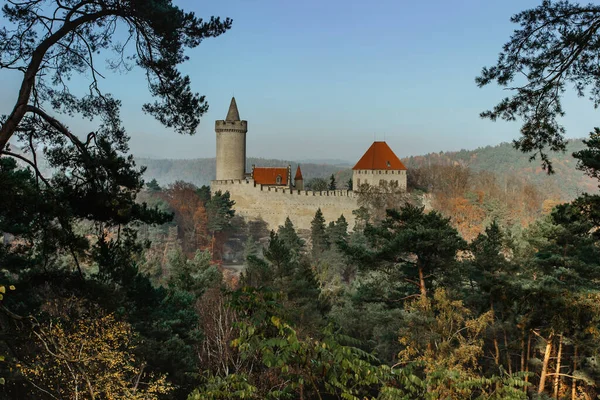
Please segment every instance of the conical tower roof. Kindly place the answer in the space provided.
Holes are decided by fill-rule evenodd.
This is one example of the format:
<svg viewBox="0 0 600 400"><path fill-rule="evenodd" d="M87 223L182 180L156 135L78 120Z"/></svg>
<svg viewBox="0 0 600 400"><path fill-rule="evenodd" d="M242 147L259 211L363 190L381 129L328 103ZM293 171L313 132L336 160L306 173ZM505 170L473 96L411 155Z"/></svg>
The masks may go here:
<svg viewBox="0 0 600 400"><path fill-rule="evenodd" d="M237 106L235 99L235 97L232 97L232 98L228 112L226 117L226 121L240 121L240 118Z"/></svg>
<svg viewBox="0 0 600 400"><path fill-rule="evenodd" d="M298 180L303 180L302 174L301 172L300 165L298 165L297 168L295 176L295 178L293 179Z"/></svg>

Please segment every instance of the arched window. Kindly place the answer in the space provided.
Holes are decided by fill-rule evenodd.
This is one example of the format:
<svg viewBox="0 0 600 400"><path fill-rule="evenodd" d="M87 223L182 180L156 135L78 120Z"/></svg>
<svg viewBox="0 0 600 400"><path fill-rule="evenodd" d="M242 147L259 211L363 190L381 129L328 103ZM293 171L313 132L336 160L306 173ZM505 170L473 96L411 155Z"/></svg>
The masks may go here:
<svg viewBox="0 0 600 400"><path fill-rule="evenodd" d="M281 174L280 176L279 174L276 178L276 184L280 185L282 180Z"/></svg>

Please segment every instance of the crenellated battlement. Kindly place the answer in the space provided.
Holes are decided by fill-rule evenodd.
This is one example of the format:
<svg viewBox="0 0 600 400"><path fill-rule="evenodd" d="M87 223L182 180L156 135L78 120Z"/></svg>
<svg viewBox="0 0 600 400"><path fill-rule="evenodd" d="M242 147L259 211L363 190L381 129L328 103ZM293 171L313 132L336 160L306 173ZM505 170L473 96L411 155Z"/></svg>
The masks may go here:
<svg viewBox="0 0 600 400"><path fill-rule="evenodd" d="M258 184L252 179L228 179L211 181L211 192L228 191L235 202L234 208L239 215L249 219L263 219L268 225L270 229L275 229L284 223L288 216L298 229L310 229L310 223L317 209L321 209L327 221L336 220L343 214L351 226L353 226L354 217L352 212L358 208L358 193L347 190L338 190L318 191L289 189L289 187L264 185Z"/></svg>
<svg viewBox="0 0 600 400"><path fill-rule="evenodd" d="M258 191L262 192L303 196L310 197L357 197L357 193L351 190L331 190L323 191L301 190L292 189L283 186L281 187L258 184L252 179L230 179L226 180L215 180L211 181L211 187L214 186L216 190L228 190L223 186L252 186Z"/></svg>
<svg viewBox="0 0 600 400"><path fill-rule="evenodd" d="M216 120L215 123L215 132L239 132L246 133L248 129L248 124L246 120L238 121Z"/></svg>

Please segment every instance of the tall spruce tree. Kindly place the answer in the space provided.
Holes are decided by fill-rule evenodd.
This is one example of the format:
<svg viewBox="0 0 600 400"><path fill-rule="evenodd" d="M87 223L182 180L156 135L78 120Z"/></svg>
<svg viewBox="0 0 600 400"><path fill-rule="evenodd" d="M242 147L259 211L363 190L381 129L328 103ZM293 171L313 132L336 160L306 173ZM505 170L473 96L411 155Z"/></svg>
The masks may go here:
<svg viewBox="0 0 600 400"><path fill-rule="evenodd" d="M278 235L286 247L295 254L299 254L302 249L304 245L304 241L299 237L292 222L287 216L283 226L279 226Z"/></svg>
<svg viewBox="0 0 600 400"><path fill-rule="evenodd" d="M314 217L311 223L311 232L312 252L312 256L314 260L318 260L324 251L328 249L330 244L326 229L325 220L322 212L320 208L316 212Z"/></svg>
<svg viewBox="0 0 600 400"><path fill-rule="evenodd" d="M335 190L337 189L337 185L336 181L335 176L333 173L330 178L330 180L328 188L330 190Z"/></svg>
<svg viewBox="0 0 600 400"><path fill-rule="evenodd" d="M349 226L347 221L342 214L335 222L332 220L327 228L327 235L331 244L336 246L341 241L347 239L348 235L348 226Z"/></svg>

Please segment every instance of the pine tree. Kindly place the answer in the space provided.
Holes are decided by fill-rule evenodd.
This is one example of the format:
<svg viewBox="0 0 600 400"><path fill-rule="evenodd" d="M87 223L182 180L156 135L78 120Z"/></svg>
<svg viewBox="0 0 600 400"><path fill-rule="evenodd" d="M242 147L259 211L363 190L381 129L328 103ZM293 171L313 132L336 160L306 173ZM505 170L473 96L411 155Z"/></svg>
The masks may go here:
<svg viewBox="0 0 600 400"><path fill-rule="evenodd" d="M453 285L458 283L456 255L458 251L466 248L466 243L451 225L449 219L434 211L425 214L424 208L407 204L398 210L387 210L387 218L378 226L367 224L364 231L368 243L367 247L350 244L340 243L342 248L358 265L364 271L374 270L385 272L388 284L399 285L393 291L394 296L416 296L414 289L423 297L427 296L432 278L439 284ZM385 298L388 294L380 293ZM407 282L412 288L406 287Z"/></svg>
<svg viewBox="0 0 600 400"><path fill-rule="evenodd" d="M330 182L328 188L330 190L336 190L337 188L336 180L334 174L332 174L330 178Z"/></svg>
<svg viewBox="0 0 600 400"><path fill-rule="evenodd" d="M295 264L292 259L290 250L284 243L277 233L271 230L269 245L264 251L264 257L272 266L276 278L283 279L288 277L294 272Z"/></svg>
<svg viewBox="0 0 600 400"><path fill-rule="evenodd" d="M229 192L222 193L221 191L217 191L208 202L206 206L208 217L208 229L212 232L222 232L230 227L231 220L235 214L233 207L235 205L235 201L231 200Z"/></svg>
<svg viewBox="0 0 600 400"><path fill-rule="evenodd" d="M318 260L322 253L329 248L329 239L327 235L325 221L324 217L320 208L316 212L311 224L312 255L314 260Z"/></svg>
<svg viewBox="0 0 600 400"><path fill-rule="evenodd" d="M336 222L331 221L327 229L327 235L331 244L338 244L342 240L346 239L348 236L348 224L344 216L341 215Z"/></svg>
<svg viewBox="0 0 600 400"><path fill-rule="evenodd" d="M289 217L287 217L284 225L279 227L278 231L278 235L281 240L285 246L289 249L294 261L298 261L302 250L304 246L304 242L297 234L293 224Z"/></svg>
<svg viewBox="0 0 600 400"><path fill-rule="evenodd" d="M152 179L151 181L146 184L146 188L147 187L149 191L156 192L161 191L161 188L156 179Z"/></svg>
<svg viewBox="0 0 600 400"><path fill-rule="evenodd" d="M596 4L579 4L574 2L545 0L539 6L518 13L511 18L511 22L520 25L504 45L495 65L484 68L476 80L479 87L495 83L511 91L513 96L503 98L493 109L483 112L481 116L495 121L500 118L508 121L523 120L521 130L522 136L514 142L515 147L524 152L530 152L541 157L542 166L552 172L552 163L547 152L565 150L567 142L564 136L565 128L559 123L564 114L562 98L568 88L573 88L580 97L589 97L596 107L600 103L599 78L596 59L600 45L600 31L598 26L600 6Z"/></svg>
<svg viewBox="0 0 600 400"><path fill-rule="evenodd" d="M197 193L201 200L205 206L211 199L211 191L209 186L204 185L197 189Z"/></svg>

